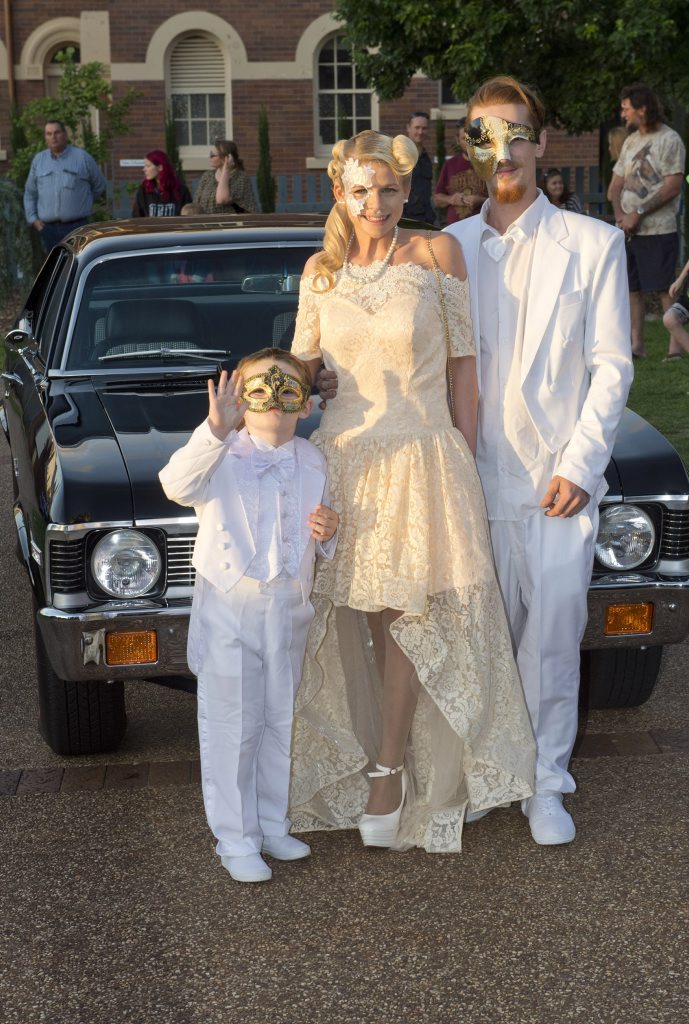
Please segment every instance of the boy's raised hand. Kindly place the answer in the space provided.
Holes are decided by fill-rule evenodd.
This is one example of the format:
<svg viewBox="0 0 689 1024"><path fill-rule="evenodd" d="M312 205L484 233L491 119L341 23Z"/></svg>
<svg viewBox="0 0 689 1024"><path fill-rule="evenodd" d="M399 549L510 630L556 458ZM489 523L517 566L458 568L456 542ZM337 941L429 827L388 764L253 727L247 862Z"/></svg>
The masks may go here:
<svg viewBox="0 0 689 1024"><path fill-rule="evenodd" d="M218 439L223 440L240 422L248 406L242 398L244 383L243 377L235 370L229 378L227 371L223 369L216 389L213 379L208 379L209 407L208 423L212 432Z"/></svg>

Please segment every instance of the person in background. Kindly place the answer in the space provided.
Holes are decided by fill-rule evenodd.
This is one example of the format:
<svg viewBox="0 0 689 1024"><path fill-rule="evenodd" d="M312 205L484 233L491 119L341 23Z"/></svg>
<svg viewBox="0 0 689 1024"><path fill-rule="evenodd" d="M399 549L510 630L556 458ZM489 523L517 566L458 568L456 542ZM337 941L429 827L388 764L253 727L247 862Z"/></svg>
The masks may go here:
<svg viewBox="0 0 689 1024"><path fill-rule="evenodd" d="M626 127L621 124L610 129L607 135L607 143L610 157L613 167L618 160L625 141L629 134ZM606 198L610 202L611 200L612 175L607 188Z"/></svg>
<svg viewBox="0 0 689 1024"><path fill-rule="evenodd" d="M561 170L557 168L550 168L543 173L541 184L544 194L552 204L562 209L584 214L583 206L580 199L576 193L571 192L565 184Z"/></svg>
<svg viewBox="0 0 689 1024"><path fill-rule="evenodd" d="M239 156L238 149L234 141L228 140L216 139L210 149L209 157L212 167L201 176L195 195L195 202L204 214L258 212L258 207L250 179Z"/></svg>
<svg viewBox="0 0 689 1024"><path fill-rule="evenodd" d="M93 157L86 151L69 143L65 126L60 120L50 119L44 125L44 137L47 147L33 158L24 191L24 209L27 222L39 232L43 249L47 253L72 230L89 222L95 200L105 193L106 182Z"/></svg>
<svg viewBox="0 0 689 1024"><path fill-rule="evenodd" d="M664 313L670 308L669 286L675 280L679 251L677 223L686 153L682 137L665 123L662 105L657 95L647 86L636 83L622 89L620 114L628 128L635 129L625 142L613 170L610 194L617 226L623 230L627 239L627 262L630 292L632 353L636 358L644 358L646 354L644 345L645 293L657 293ZM678 359L682 352L671 335L666 360Z"/></svg>
<svg viewBox="0 0 689 1024"><path fill-rule="evenodd" d="M191 202L192 198L188 188L179 180L167 155L163 150L153 150L144 157L144 180L137 191L132 210L132 217L167 217L180 215L182 207Z"/></svg>
<svg viewBox="0 0 689 1024"><path fill-rule="evenodd" d="M424 141L427 135L429 126L429 117L427 113L417 111L411 115L405 129L406 134L415 144L417 148L418 158L412 174L411 186L403 215L407 218L435 225L436 215L431 199L433 184L433 165L431 159L424 146Z"/></svg>
<svg viewBox="0 0 689 1024"><path fill-rule="evenodd" d="M668 295L673 302L664 313L663 322L670 334L674 350L678 353L669 358L673 360L681 358L682 350L689 354L689 335L686 328L689 323L689 288L687 287L689 275L689 260L680 273L670 286Z"/></svg>
<svg viewBox="0 0 689 1024"><path fill-rule="evenodd" d="M457 146L459 153L445 161L440 174L433 199L436 207L447 210L447 225L478 213L488 194L485 183L478 177L467 156L465 137L465 116L457 122Z"/></svg>

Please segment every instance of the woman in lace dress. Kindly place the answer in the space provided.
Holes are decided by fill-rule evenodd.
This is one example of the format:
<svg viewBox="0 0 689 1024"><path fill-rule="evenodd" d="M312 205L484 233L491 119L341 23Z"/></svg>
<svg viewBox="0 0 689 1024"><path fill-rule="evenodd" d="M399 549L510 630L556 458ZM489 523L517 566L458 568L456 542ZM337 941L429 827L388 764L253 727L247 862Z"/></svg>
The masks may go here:
<svg viewBox="0 0 689 1024"><path fill-rule="evenodd" d="M388 137L367 130L335 145L329 169L336 203L328 219L323 251L308 260L302 280L293 352L308 362L314 377L322 361L338 374L338 392L311 438L327 456L334 505L340 516L340 538L334 560L318 568L312 599L317 612L310 633L295 722L291 814L295 830L359 827L365 844L403 849L418 845L430 852L459 851L464 816L531 795L534 759L533 741L493 567L483 497L473 459L477 417L477 384L465 265L458 243L447 234L431 236L398 228L418 151L406 136ZM441 285L449 328L455 396L455 430L447 403L447 347L439 289Z"/></svg>

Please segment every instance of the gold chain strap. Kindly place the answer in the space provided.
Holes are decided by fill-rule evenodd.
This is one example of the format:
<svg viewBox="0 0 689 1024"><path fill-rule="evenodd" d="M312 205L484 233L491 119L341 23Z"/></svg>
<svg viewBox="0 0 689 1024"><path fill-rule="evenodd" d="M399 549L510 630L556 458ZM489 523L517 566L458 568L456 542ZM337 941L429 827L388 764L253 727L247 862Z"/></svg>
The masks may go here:
<svg viewBox="0 0 689 1024"><path fill-rule="evenodd" d="M450 338L449 326L440 273L440 269L432 246L431 236L430 232L427 237L428 247L433 267L437 280L441 312L444 328L447 350L447 365L446 369L449 401L452 423L456 428L455 416L454 393L454 384L451 364L452 352Z"/></svg>

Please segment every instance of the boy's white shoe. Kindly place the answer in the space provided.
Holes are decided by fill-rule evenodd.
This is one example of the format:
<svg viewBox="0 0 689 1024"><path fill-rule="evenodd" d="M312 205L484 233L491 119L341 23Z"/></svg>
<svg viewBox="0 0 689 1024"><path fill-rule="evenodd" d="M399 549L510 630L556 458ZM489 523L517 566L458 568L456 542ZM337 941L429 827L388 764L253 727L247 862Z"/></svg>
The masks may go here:
<svg viewBox="0 0 689 1024"><path fill-rule="evenodd" d="M260 882L269 881L272 877L272 870L265 862L259 853L240 856L221 856L221 862L234 880L241 882Z"/></svg>
<svg viewBox="0 0 689 1024"><path fill-rule="evenodd" d="M310 846L306 843L288 834L283 836L264 836L262 846L262 852L267 854L276 859L283 861L291 861L305 858L309 856L311 852Z"/></svg>
<svg viewBox="0 0 689 1024"><path fill-rule="evenodd" d="M537 793L531 798L522 802L522 811L528 818L532 836L535 842L540 845L556 845L565 844L573 841L576 835L576 828L571 816L564 807L562 802L563 798L562 794L558 792Z"/></svg>

